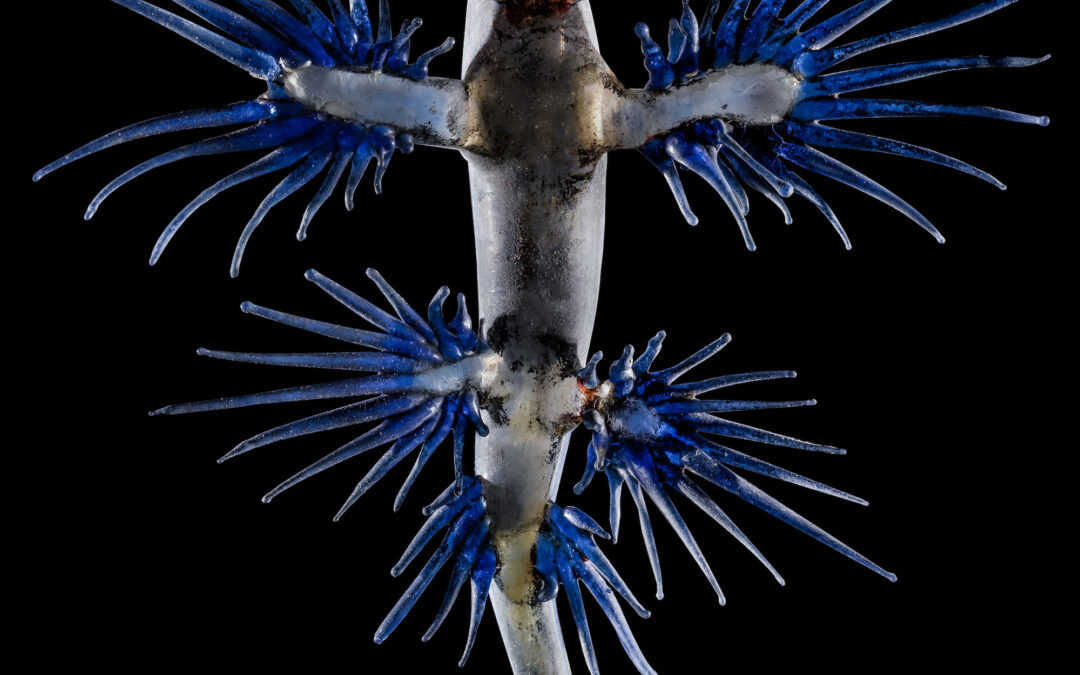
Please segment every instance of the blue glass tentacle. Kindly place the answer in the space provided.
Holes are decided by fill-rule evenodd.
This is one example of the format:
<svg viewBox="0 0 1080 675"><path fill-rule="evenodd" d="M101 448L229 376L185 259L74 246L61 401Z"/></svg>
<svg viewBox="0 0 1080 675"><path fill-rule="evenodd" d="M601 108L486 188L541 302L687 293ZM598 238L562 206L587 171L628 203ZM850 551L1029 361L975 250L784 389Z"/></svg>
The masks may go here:
<svg viewBox="0 0 1080 675"><path fill-rule="evenodd" d="M269 80L280 74L280 68L275 57L261 50L244 47L213 32L178 16L141 0L111 0L131 10L180 35L219 57L245 70L254 76Z"/></svg>
<svg viewBox="0 0 1080 675"><path fill-rule="evenodd" d="M203 129L259 122L278 115L272 102L256 100L236 103L217 110L194 110L165 115L131 125L105 135L77 149L44 167L34 174L33 180L37 182L48 174L77 160L109 148L135 140L163 134L195 129Z"/></svg>
<svg viewBox="0 0 1080 675"><path fill-rule="evenodd" d="M252 127L181 147L146 161L129 170L111 182L96 195L86 211L85 219L91 219L104 200L122 186L147 172L184 159L200 156L256 150L283 145L306 134L318 125L320 119L314 115L306 115L298 118L274 119L259 123Z"/></svg>
<svg viewBox="0 0 1080 675"><path fill-rule="evenodd" d="M948 29L974 20L995 12L1017 2L1017 0L990 0L981 4L959 12L943 19L928 22L904 29L892 31L838 47L805 52L795 60L795 68L804 77L818 74L850 58L875 49Z"/></svg>

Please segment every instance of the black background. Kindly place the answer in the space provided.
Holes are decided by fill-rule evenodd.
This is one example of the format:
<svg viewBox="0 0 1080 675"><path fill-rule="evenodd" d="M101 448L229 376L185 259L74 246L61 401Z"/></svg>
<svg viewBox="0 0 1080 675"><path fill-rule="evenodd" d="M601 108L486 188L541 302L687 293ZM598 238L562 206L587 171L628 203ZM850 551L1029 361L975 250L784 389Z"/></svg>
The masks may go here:
<svg viewBox="0 0 1080 675"><path fill-rule="evenodd" d="M334 194L301 244L292 235L314 186L276 208L253 239L238 281L226 274L235 238L275 177L248 183L198 211L153 270L145 262L161 227L197 192L246 161L239 156L193 160L142 177L109 199L91 223L80 220L85 203L112 176L179 141L159 138L108 151L30 185L31 171L99 134L157 114L256 97L261 84L144 19L105 1L35 5L23 24L37 47L19 57L10 93L28 103L11 130L30 156L18 160L13 200L30 206L8 229L22 232L8 250L19 273L12 285L29 348L14 353L19 391L31 405L8 424L34 433L11 446L19 505L12 518L21 572L14 581L24 631L49 640L40 662L73 660L125 669L230 665L246 671L294 664L308 672L453 669L468 622L460 605L431 644L418 641L442 595L441 578L387 643L376 648L370 636L408 582L390 578L388 569L423 521L418 508L450 479L450 457L440 451L400 515L389 509L406 467L366 496L340 525L329 520L372 458L329 471L264 507L260 495L349 436L331 434L278 445L218 467L213 461L239 441L308 408L252 410L184 418L148 419L145 412L164 404L305 382L307 374L199 360L195 347L264 351L336 348L238 312L242 299L331 321L349 317L301 277L309 266L373 298L362 270L375 265L408 299L422 306L441 283L476 297L466 165L458 154L427 149L394 160L381 198L364 182L352 215ZM1068 602L1072 587L1057 585L1072 564L1058 542L1071 532L1051 515L1060 509L1047 486L1076 441L1043 441L1059 417L1046 405L1071 358L1056 350L1057 323L1076 312L1070 270L1057 260L1073 218L1060 215L1050 165L1072 146L1053 84L1065 76L1063 58L1026 71L968 72L895 87L887 96L992 105L1056 117L1050 129L977 121L918 120L852 125L944 150L992 172L1011 186L1006 193L966 176L907 160L837 153L920 207L950 239L945 247L881 203L820 178L815 182L850 231L856 249L849 253L808 203L792 200L795 224L786 228L774 207L754 196L750 221L760 250L749 254L720 200L692 176L685 180L701 226L685 226L660 176L632 151L611 156L605 262L594 346L613 354L663 328L670 334L661 363L671 363L727 330L736 338L701 374L796 367L801 378L745 393L777 398L817 397L818 407L747 419L775 429L850 449L843 458L764 450L759 454L871 500L868 509L773 484L762 486L899 576L895 586L739 502L720 501L788 580L781 589L749 555L700 514L684 509L730 600L722 609L668 527L657 525L668 598L657 603L632 508L612 557L654 616L631 622L647 656L663 672L711 672L722 668L863 667L998 663L1011 656L1043 657L1058 638L1042 606ZM1035 56L1049 52L1046 2L1025 2L977 23L877 53L852 64L981 53ZM679 5L674 2L595 2L603 54L625 84L641 87L645 79L633 24L646 19L658 36ZM463 33L465 2L398 2L394 17L425 16L416 52ZM852 34L860 37L944 15L972 2L895 2ZM574 439L560 498L606 520L606 489L600 480L580 499L569 493L582 465L582 438ZM490 611L465 673L507 672L506 658ZM631 668L600 612L589 606L603 671L628 673ZM461 46L433 66L433 75L456 76ZM575 673L585 668L572 634L567 637Z"/></svg>

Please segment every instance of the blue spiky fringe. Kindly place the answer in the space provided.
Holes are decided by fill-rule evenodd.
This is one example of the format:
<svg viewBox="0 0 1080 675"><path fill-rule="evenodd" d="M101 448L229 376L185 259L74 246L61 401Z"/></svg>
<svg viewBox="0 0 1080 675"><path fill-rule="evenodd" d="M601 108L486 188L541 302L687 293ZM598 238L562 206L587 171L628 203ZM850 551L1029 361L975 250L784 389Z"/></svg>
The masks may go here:
<svg viewBox="0 0 1080 675"><path fill-rule="evenodd" d="M946 18L833 47L836 41L891 0L863 0L809 28L809 22L829 0L805 0L781 18L785 0L760 0L751 13L749 0L733 0L726 12L720 13L720 0L711 0L701 22L685 0L681 17L670 22L667 56L651 36L645 23L636 26L649 75L648 88L659 90L674 88L736 64L771 63L792 72L800 81L796 105L783 122L769 126L732 126L719 119L698 121L651 140L638 150L664 174L685 219L692 225L698 224L678 174L679 167L699 175L717 191L735 218L748 250L756 247L746 219L749 209L746 187L759 192L780 208L788 224L792 217L783 199L797 193L820 210L850 250L851 240L830 206L796 169L827 177L870 195L910 218L942 243L945 238L927 218L888 188L822 152L822 148L877 152L926 161L964 172L1004 189L1005 185L989 174L962 161L917 145L825 126L823 121L896 117L953 117L982 118L1046 126L1050 119L991 108L881 99L845 99L840 95L949 72L978 68L1016 68L1039 64L1048 58L986 57L950 58L863 68L835 73L826 73L848 59L871 50L944 30L994 13L1018 0L989 0Z"/></svg>
<svg viewBox="0 0 1080 675"><path fill-rule="evenodd" d="M470 624L464 653L458 665L464 667L473 647L497 567L497 560L486 515L481 479L464 477L460 493L451 485L423 512L429 517L390 572L399 577L441 531L446 531L442 542L376 631L375 642L381 644L396 630L443 567L456 557L444 598L432 623L421 639L427 643L442 626L466 581L471 581ZM594 541L594 537L611 538L592 518L574 507L563 508L551 503L536 543L536 572L543 581L537 602L554 601L562 588L568 600L590 673L598 675L599 669L580 590L579 582L589 590L614 628L621 643L636 668L643 674L655 673L640 650L616 596L621 596L640 617L648 618L649 613L635 597L611 563Z"/></svg>
<svg viewBox="0 0 1080 675"><path fill-rule="evenodd" d="M745 383L796 377L793 371L769 371L727 375L700 381L675 384L678 379L728 345L731 336L725 335L675 366L654 372L650 370L665 337L662 331L649 342L647 350L635 361L632 345L610 367L610 381L600 382L596 369L602 355L597 353L579 375L582 385L596 393L596 405L583 415L583 424L592 432L583 479L573 489L580 495L599 471L605 473L610 487L610 524L616 539L620 526L622 489L627 487L636 506L646 547L657 585L657 598L663 598L663 582L646 497L669 523L701 569L723 605L726 601L714 574L670 495L677 492L708 514L760 560L781 585L784 580L749 539L692 477L699 477L744 500L890 580L896 581L894 576L733 472L733 468L756 473L866 506L864 500L756 458L706 437L713 436L828 454L843 454L843 449L807 442L727 419L729 413L815 405L815 400L782 401L720 400L697 399L699 395Z"/></svg>
<svg viewBox="0 0 1080 675"><path fill-rule="evenodd" d="M423 512L430 517L410 544L392 571L393 576L398 577L439 532L446 529L447 533L438 548L376 631L375 642L381 644L400 624L441 569L456 555L456 560L446 594L435 619L422 638L426 642L432 638L446 618L466 580L471 582L471 605L470 624L465 651L458 665L464 666L474 645L481 618L486 608L490 588L497 566L482 495L482 485L478 479L469 476L464 478L457 490L453 484Z"/></svg>
<svg viewBox="0 0 1080 675"><path fill-rule="evenodd" d="M459 489L465 479L463 455L466 438L471 429L484 436L489 432L480 415L478 393L463 377L432 393L428 376L437 369L490 350L474 329L463 295L458 295L457 313L449 323L443 316L443 306L450 289L442 287L430 303L426 321L373 269L366 272L393 308L396 317L313 270L306 272L306 278L380 331L358 329L291 315L244 302L243 311L275 322L376 351L272 354L198 350L199 355L236 362L341 371L365 372L371 375L252 394L167 406L151 413L155 415L174 415L298 401L360 399L346 405L273 428L240 443L218 461L224 461L268 445L295 437L378 421L378 425L281 483L262 499L267 502L298 483L348 459L387 444L394 443L361 480L335 517L336 521L373 485L416 449L420 449L413 468L394 502L396 512L434 450L453 433L455 482Z"/></svg>
<svg viewBox="0 0 1080 675"><path fill-rule="evenodd" d="M124 127L87 144L34 173L35 181L79 159L129 141L179 131L247 125L238 130L184 146L141 163L112 181L93 199L84 216L89 220L109 195L136 178L152 170L190 157L272 149L269 154L224 178L197 195L166 227L153 248L149 264L155 264L181 226L203 205L226 190L264 175L290 169L290 173L266 196L242 231L230 267L230 274L237 277L246 245L271 208L325 172L325 178L306 210L297 233L298 240L305 240L311 221L349 170L345 194L346 209L352 211L355 191L371 162L375 162L374 192L381 193L384 175L396 150L408 155L414 149L414 138L389 127L361 125L334 118L293 102L278 80L284 69L308 64L382 72L418 80L426 79L431 60L454 47L452 38L409 63L411 38L422 22L419 18L406 22L395 36L387 0L380 0L379 20L375 34L365 0L352 0L347 11L340 0L330 0L331 19L309 0L291 0L295 15L269 0L236 0L251 18L206 0L175 0L179 5L217 29L219 33L141 0L112 0L173 31L268 83L268 92L254 101L237 103L215 110L195 110L167 115Z"/></svg>

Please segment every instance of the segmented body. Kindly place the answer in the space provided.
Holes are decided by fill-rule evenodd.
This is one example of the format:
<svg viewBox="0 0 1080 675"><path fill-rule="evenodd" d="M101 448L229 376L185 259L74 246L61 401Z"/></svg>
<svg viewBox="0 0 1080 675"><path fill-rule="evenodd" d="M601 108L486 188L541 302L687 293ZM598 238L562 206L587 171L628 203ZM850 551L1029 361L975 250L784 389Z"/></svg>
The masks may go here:
<svg viewBox="0 0 1080 675"><path fill-rule="evenodd" d="M616 361L609 386L633 385L624 393L613 393L578 370L586 362L597 301L603 237L606 151L620 147L635 147L650 139L633 96L621 88L599 57L588 4L522 3L523 16L510 16L502 4L483 0L470 3L463 86L436 82L430 91L405 83L371 87L376 96L387 90L387 100L435 91L429 105L408 106L408 113L438 112L414 125L396 120L423 143L463 147L469 161L478 263L480 314L487 323L478 343L467 322L441 327L432 317L429 343L442 352L439 361L462 365L452 376L467 389L409 384L442 397L431 411L453 409L475 427L490 427L490 433L477 440L475 476L481 479L486 524L495 558L493 603L516 673L569 671L545 576L536 567L538 539L549 524L570 432L592 411L607 417L586 423L597 434L634 427L641 417L618 402L644 383L649 364L623 378ZM342 104L335 116L367 122L381 116L347 90L361 81L331 81L317 72L327 64L284 74L284 88L298 103L320 111ZM732 121L769 127L792 110L796 99L784 100L785 70L757 71L750 76L756 82L781 82L762 106L748 105ZM663 149L683 166L696 171L690 140L673 138ZM691 101L674 106L683 112L655 125L664 131L700 117ZM738 65L710 80L723 90L725 80L744 76ZM466 392L486 400L447 402L445 397ZM379 394L388 391L365 384L350 394ZM404 414L415 409L419 399L380 416ZM642 150L664 170L671 159ZM626 438L660 439L644 432L626 431ZM441 425L435 412L416 423ZM635 476L633 466L616 463L613 467ZM718 189L730 206L738 195ZM623 371L630 373L633 357L624 355ZM406 325L425 331L395 308ZM478 410L483 402L487 415L486 426ZM649 669L639 657L633 657L640 670ZM262 443L238 447L237 455ZM317 274L311 277L318 284L329 287ZM329 140L320 138L307 151ZM527 100L531 105L506 105Z"/></svg>

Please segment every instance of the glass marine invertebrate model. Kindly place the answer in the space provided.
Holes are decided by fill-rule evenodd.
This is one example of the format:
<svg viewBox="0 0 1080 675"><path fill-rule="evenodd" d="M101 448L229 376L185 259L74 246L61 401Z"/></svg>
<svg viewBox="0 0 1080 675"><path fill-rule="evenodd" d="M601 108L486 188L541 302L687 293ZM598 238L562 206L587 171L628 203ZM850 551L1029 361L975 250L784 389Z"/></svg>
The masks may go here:
<svg viewBox="0 0 1080 675"><path fill-rule="evenodd" d="M243 227L229 270L237 276L248 243L272 207L312 181L318 186L296 236L305 239L311 220L343 181L347 206L370 165L378 192L392 155L423 145L459 150L468 159L476 245L480 321L472 320L462 294L450 308L445 287L420 312L373 269L367 273L382 299L376 304L313 270L307 279L354 313L362 325L341 325L245 303L244 312L337 341L343 352L277 353L202 351L206 357L341 372L324 383L170 406L155 412L168 415L300 401L326 401L326 411L284 423L237 445L224 460L294 437L364 424L355 438L267 493L266 502L321 471L376 448L385 448L341 508L340 516L400 462L414 463L394 504L400 508L421 470L447 453L455 471L449 486L425 509L430 518L393 570L402 575L431 545L434 551L375 634L380 642L395 629L441 569L448 572L448 592L426 637L434 633L467 583L472 614L466 657L487 604L491 603L515 673L557 673L570 671L554 603L565 596L590 671L598 672L583 596L594 597L638 671L654 672L633 638L624 608L648 616L596 539L618 534L623 491L634 504L660 598L664 586L652 528L661 522L674 530L722 604L725 595L681 512L700 508L783 583L778 572L722 508L722 497L747 501L889 580L895 577L767 494L758 484L777 479L860 504L861 499L754 457L753 448L762 444L826 454L840 450L767 431L749 422L745 412L810 405L813 401L758 401L738 396L739 385L794 377L781 369L696 379L690 372L729 343L726 334L681 361L660 356L664 333L607 361L589 350L600 285L608 152L635 148L660 171L687 222L697 223L681 179L695 173L719 194L750 250L756 247L747 219L751 192L760 193L790 219L785 200L795 195L815 205L848 247L847 232L813 184L827 178L868 194L901 212L940 241L938 229L897 194L828 154L835 149L888 153L949 166L1001 187L994 177L961 161L915 145L842 129L836 122L860 118L957 116L1046 125L1047 119L994 109L878 98L877 88L959 69L1032 66L1043 59L970 57L843 69L847 59L982 17L1014 3L996 0L923 24L849 42L844 34L890 2L869 0L826 9L827 0L708 2L700 16L686 2L667 28L666 52L643 24L636 27L649 77L644 89L627 89L600 57L589 2L469 0L461 80L428 77L430 60L452 48L452 39L412 60L410 50L419 19L395 29L385 0L371 16L365 3L241 0L225 5L199 0L178 0L182 14L139 0L115 0L267 82L267 93L252 101L160 117L110 133L40 170L35 180L81 157L131 140L181 130L219 129L218 134L146 160L108 184L90 204L88 219L112 193L152 169L193 156L262 150L261 158L205 188L167 224L150 256L155 264L194 212L226 189L274 172L285 175ZM611 496L608 531L580 509L555 503L572 431L590 435L579 494L602 472Z"/></svg>

